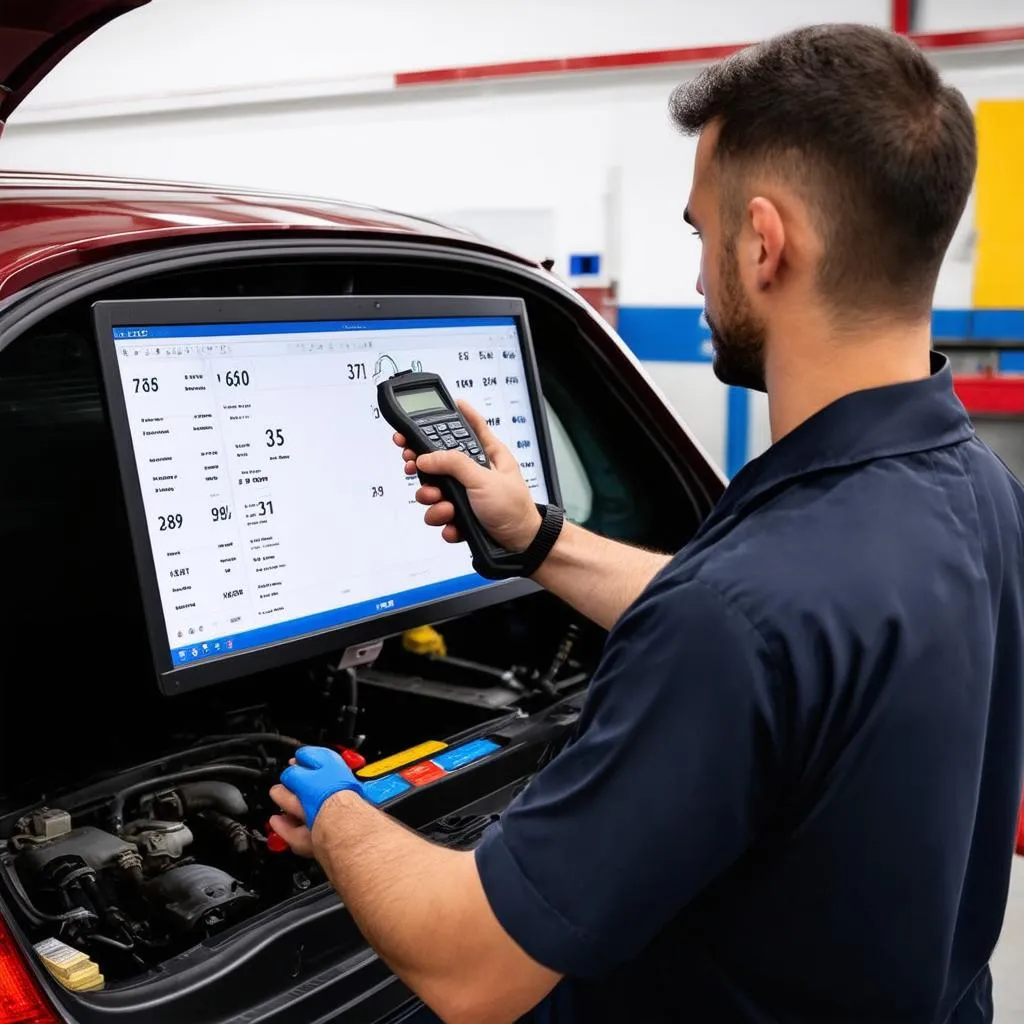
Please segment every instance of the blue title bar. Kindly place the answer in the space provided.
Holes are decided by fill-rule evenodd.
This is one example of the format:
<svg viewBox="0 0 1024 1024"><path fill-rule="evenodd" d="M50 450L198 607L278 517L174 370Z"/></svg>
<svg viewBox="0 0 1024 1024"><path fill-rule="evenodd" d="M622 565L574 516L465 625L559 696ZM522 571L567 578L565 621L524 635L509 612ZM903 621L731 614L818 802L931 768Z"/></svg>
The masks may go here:
<svg viewBox="0 0 1024 1024"><path fill-rule="evenodd" d="M205 659L237 653L241 651L310 635L364 619L476 589L491 582L476 573L466 575L377 598L263 627L252 629L238 634L206 638L169 649L173 664L180 667Z"/></svg>
<svg viewBox="0 0 1024 1024"><path fill-rule="evenodd" d="M415 329L433 329L483 327L515 327L515 320L511 317L451 317L447 318L421 318L332 321L295 321L138 326L114 327L112 336L116 340L139 340L197 337L217 337L304 333L321 333L363 331L397 331Z"/></svg>

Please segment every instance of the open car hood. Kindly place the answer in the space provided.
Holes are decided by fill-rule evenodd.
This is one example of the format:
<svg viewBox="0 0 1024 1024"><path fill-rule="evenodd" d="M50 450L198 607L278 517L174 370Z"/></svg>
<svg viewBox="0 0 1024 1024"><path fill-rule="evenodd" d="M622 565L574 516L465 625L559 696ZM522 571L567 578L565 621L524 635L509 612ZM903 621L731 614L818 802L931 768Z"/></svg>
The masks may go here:
<svg viewBox="0 0 1024 1024"><path fill-rule="evenodd" d="M10 115L30 92L63 57L103 25L121 15L146 4L150 0L4 0L0 5L0 132Z"/></svg>

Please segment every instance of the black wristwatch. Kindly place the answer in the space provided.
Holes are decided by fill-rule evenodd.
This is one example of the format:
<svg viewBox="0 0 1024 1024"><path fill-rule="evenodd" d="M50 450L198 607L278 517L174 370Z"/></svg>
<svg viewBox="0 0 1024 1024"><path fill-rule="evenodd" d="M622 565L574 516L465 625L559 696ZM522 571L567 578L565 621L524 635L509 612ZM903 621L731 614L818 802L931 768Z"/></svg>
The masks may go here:
<svg viewBox="0 0 1024 1024"><path fill-rule="evenodd" d="M522 562L520 575L524 577L532 576L540 567L552 549L560 534L564 523L564 511L554 504L537 504L536 508L542 517L540 528L528 548L521 555Z"/></svg>

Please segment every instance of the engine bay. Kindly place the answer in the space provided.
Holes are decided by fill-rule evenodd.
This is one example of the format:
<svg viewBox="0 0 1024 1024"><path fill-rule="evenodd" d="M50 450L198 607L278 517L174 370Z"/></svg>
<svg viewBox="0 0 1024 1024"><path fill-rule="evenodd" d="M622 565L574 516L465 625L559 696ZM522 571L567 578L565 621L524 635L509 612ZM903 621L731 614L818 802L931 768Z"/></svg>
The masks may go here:
<svg viewBox="0 0 1024 1024"><path fill-rule="evenodd" d="M93 956L108 981L132 976L237 921L323 880L316 863L274 856L273 834L263 824L272 811L265 791L298 743L282 736L254 735L204 745L198 759L204 762L125 789L90 810L43 806L18 819L1 862L6 886L29 926Z"/></svg>
<svg viewBox="0 0 1024 1024"><path fill-rule="evenodd" d="M246 693L249 703L222 716L219 724L231 732L194 734L152 761L134 765L0 818L0 888L33 946L41 953L56 941L65 954L83 953L96 968L82 975L91 983L76 985L74 977L57 979L76 992L134 982L160 973L163 964L255 917L328 883L316 862L295 856L267 824L275 809L268 793L296 749L305 743L329 745L341 751L365 784L380 785L382 766L391 766L383 781L412 769L401 788L419 798L474 769L471 763L438 782L435 764L429 775L414 770L433 751L482 735L499 735L495 748L509 741L501 736L503 724L520 728L570 694L583 692L594 640L573 621L562 622L560 635L552 634L543 664L477 661L481 622L467 620L446 629L460 655L450 654L444 637L431 627L418 627L388 641L374 665L343 669L323 659L282 671ZM506 625L505 636L484 629L492 650L524 626L506 607L492 614ZM475 829L448 822L436 834L445 842L472 842ZM442 796L434 803L446 812L463 799ZM436 815L427 809L413 823L422 827ZM280 729L286 721L299 735ZM160 745L176 743L168 734Z"/></svg>

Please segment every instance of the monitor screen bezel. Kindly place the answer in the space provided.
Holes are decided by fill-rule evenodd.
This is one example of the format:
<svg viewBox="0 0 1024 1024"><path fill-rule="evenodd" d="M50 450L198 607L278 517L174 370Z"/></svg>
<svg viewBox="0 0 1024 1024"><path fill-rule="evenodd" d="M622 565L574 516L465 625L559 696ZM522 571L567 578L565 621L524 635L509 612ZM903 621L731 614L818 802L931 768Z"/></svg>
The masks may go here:
<svg viewBox="0 0 1024 1024"><path fill-rule="evenodd" d="M157 684L164 694L176 695L396 635L414 626L453 618L539 591L540 587L530 579L497 580L465 593L426 602L301 637L178 666L172 662L140 480L113 333L114 327L145 327L173 325L299 321L447 318L493 316L514 318L519 336L523 365L549 501L561 505L552 439L524 300L512 297L418 296L285 296L277 297L247 297L104 300L92 304L104 398L119 468Z"/></svg>

